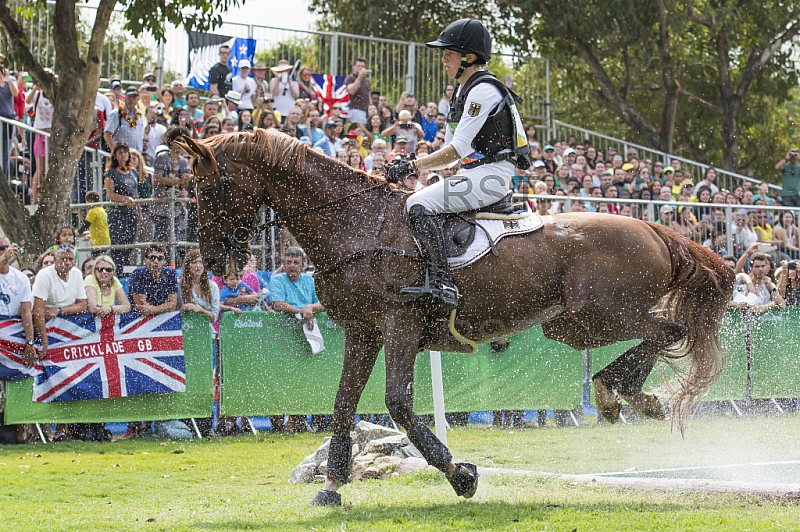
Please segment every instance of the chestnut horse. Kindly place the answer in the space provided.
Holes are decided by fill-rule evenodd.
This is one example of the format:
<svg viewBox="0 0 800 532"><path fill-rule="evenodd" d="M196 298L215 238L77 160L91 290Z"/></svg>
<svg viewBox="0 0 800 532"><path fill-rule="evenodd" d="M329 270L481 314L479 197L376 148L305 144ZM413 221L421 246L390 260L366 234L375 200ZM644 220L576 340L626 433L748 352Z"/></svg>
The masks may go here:
<svg viewBox="0 0 800 532"><path fill-rule="evenodd" d="M350 478L350 433L359 399L382 346L386 352L386 404L393 419L401 424L428 462L444 472L458 495L471 497L477 487L477 469L470 463L454 463L448 449L414 416L412 399L415 356L422 349L469 353L470 349L449 334L447 321L429 317L413 303L399 299L399 288L419 285L424 277L423 264L405 221L404 204L409 194L391 189L386 183L311 150L305 144L271 129L221 135L197 142L185 137L179 147L192 156L197 192L200 246L207 268L220 276L231 263L241 269L248 256L247 248L258 209L267 204L305 250L317 268L315 288L330 317L346 330L346 355L335 401L326 482L311 504L342 504L337 489ZM659 356L684 359L677 382L669 387L672 420L683 430L694 399L705 392L723 370L725 355L719 340L719 325L733 286L734 274L719 258L706 249L662 226L622 216L579 213L544 216L545 226L536 232L506 238L497 243L498 257L490 255L453 274L462 296L457 311L457 332L478 343L489 342L541 324L546 336L582 351L636 338L643 341L593 376L600 413L614 422L619 414L619 395L647 417L663 418L662 406L654 396L642 393L642 386Z"/></svg>

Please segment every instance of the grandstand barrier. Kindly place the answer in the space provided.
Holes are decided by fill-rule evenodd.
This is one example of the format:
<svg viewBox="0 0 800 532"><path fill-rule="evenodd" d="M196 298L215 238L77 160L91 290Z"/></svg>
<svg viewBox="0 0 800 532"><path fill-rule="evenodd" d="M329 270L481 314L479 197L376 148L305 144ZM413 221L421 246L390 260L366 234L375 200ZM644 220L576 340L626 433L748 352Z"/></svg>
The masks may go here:
<svg viewBox="0 0 800 532"><path fill-rule="evenodd" d="M317 316L327 349L314 357L301 329L301 322L287 315L248 311L239 317L227 312L221 319L220 348L223 387L220 396L220 414L228 416L256 416L290 414L331 414L344 356L344 331L322 314ZM590 401L593 405L593 391L584 374L584 354L544 337L540 325L511 337L508 350L495 354L488 345L481 345L476 355L442 353L442 362L446 411L480 411L510 409L541 410L571 410L581 405L585 386L590 386ZM32 380L9 383L5 423L127 421L210 416L213 397L211 374L211 334L205 317L184 313L185 335L187 393L51 404L32 403ZM720 401L800 397L800 308L743 317L741 310L729 310L723 318L722 339L729 358L725 369L702 401ZM358 413L384 413L385 363L381 352L359 404ZM417 356L415 376L415 410L421 414L433 413L429 354L425 351ZM638 342L630 341L591 351L589 376ZM659 361L644 387L648 392L661 389L661 375L673 376L669 366ZM751 338L752 351L747 355L746 336Z"/></svg>
<svg viewBox="0 0 800 532"><path fill-rule="evenodd" d="M629 148L636 149L639 155L639 159L649 158L655 161L662 161L666 167L672 161L680 161L682 165L682 171L688 171L694 176L695 182L703 179L705 172L711 165L692 160L649 147L607 135L558 120L552 120L553 128L553 138L565 140L573 135L579 142L590 141L596 147L606 152L610 148L614 148L624 156ZM721 188L732 190L738 185L745 181L756 184L759 180L745 175L714 167L717 173L717 185ZM781 185L769 184L770 189L775 195L779 195L781 191Z"/></svg>

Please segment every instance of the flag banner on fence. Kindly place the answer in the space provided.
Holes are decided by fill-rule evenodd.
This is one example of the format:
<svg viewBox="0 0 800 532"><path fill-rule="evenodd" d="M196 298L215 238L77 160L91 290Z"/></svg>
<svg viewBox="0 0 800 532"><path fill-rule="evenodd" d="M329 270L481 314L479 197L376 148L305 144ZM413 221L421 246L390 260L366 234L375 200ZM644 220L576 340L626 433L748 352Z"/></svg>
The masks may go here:
<svg viewBox="0 0 800 532"><path fill-rule="evenodd" d="M40 362L42 371L34 377L33 400L39 402L56 402L124 397L151 393L160 394L184 392L186 379L181 318L179 311L161 314L144 316L134 313L117 316L96 317L90 314L57 317L47 322L48 348L46 359Z"/></svg>
<svg viewBox="0 0 800 532"><path fill-rule="evenodd" d="M231 48L231 52L228 63L232 71L231 76L238 76L238 64L241 59L248 59L252 64L257 40L190 31L188 35L189 44L188 65L188 74L185 85L206 90L211 90L208 78L210 70L219 60L219 47L226 44Z"/></svg>
<svg viewBox="0 0 800 532"><path fill-rule="evenodd" d="M20 318L15 318L0 316L0 380L7 381L15 381L35 375L40 370L36 368L26 368L23 363L23 359L22 355L26 343L24 328Z"/></svg>
<svg viewBox="0 0 800 532"><path fill-rule="evenodd" d="M337 76L318 74L312 74L312 85L318 97L324 104L324 114L329 117L331 108L334 104L341 103L343 108L341 116L346 118L348 114L348 103L350 98L346 86L344 76Z"/></svg>

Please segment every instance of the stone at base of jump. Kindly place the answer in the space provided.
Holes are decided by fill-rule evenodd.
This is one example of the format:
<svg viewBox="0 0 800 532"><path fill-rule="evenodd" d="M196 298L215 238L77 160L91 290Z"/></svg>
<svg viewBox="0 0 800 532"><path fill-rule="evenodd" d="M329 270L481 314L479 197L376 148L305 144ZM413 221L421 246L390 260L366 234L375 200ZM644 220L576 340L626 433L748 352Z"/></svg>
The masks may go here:
<svg viewBox="0 0 800 532"><path fill-rule="evenodd" d="M342 506L341 495L337 492L321 489L317 493L308 506Z"/></svg>

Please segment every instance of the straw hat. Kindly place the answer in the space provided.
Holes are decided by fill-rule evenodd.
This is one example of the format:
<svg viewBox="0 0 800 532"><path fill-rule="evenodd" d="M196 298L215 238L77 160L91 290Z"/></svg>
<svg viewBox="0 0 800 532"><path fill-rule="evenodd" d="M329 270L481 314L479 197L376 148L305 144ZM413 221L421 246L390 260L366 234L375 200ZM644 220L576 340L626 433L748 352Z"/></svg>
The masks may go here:
<svg viewBox="0 0 800 532"><path fill-rule="evenodd" d="M272 67L271 70L276 75L287 71L293 68L291 64L286 59L281 59L276 66Z"/></svg>

